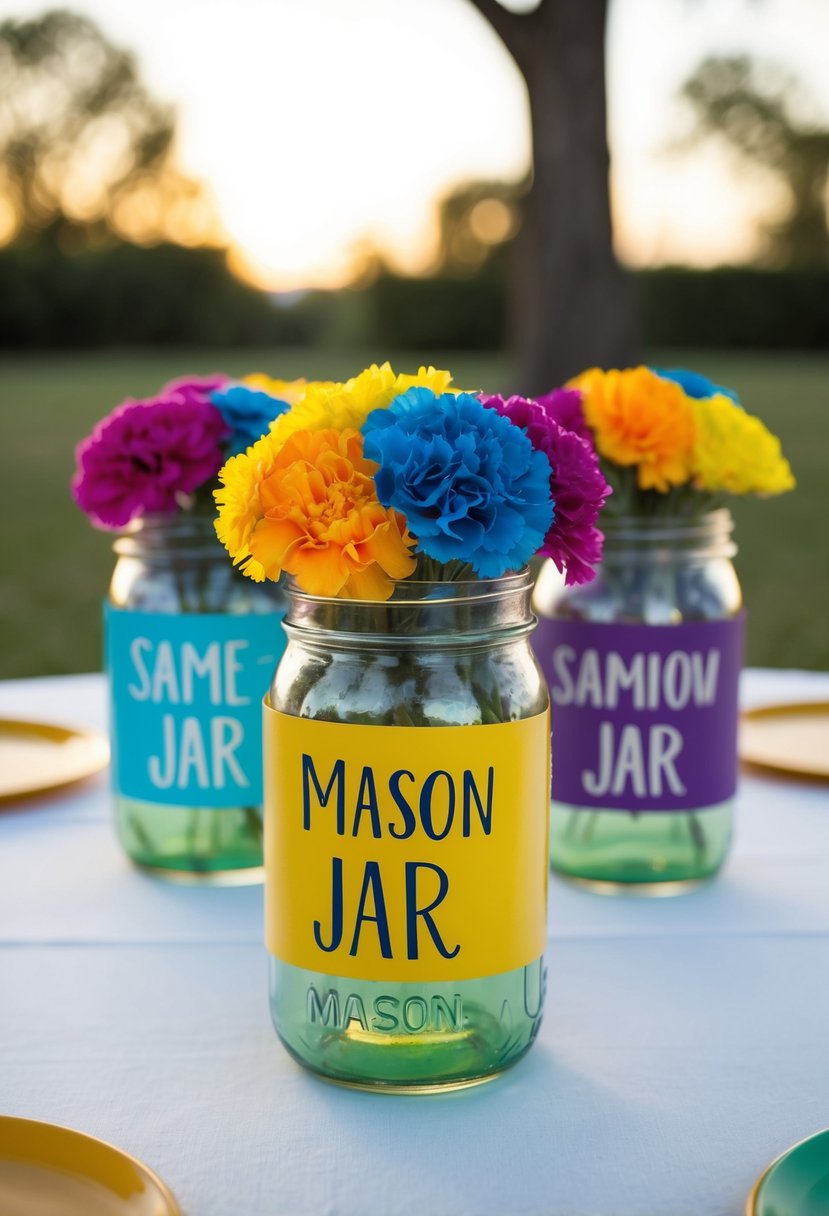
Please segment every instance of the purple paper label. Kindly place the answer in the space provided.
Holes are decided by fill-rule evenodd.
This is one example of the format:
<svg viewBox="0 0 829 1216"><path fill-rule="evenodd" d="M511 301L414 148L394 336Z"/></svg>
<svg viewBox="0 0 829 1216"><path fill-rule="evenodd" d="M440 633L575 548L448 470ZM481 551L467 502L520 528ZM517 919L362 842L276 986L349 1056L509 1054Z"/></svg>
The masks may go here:
<svg viewBox="0 0 829 1216"><path fill-rule="evenodd" d="M737 710L744 618L668 625L610 624L541 618L532 643L550 687L552 714L552 797L559 803L631 811L681 811L714 805L733 797L737 782Z"/></svg>

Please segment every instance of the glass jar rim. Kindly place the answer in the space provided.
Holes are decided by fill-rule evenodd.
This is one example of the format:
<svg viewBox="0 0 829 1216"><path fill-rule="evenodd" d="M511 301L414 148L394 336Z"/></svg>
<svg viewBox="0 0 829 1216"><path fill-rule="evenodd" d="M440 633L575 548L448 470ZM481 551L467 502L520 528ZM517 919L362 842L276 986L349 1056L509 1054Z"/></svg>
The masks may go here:
<svg viewBox="0 0 829 1216"><path fill-rule="evenodd" d="M181 556L193 554L230 560L215 531L213 514L178 509L167 513L158 512L139 515L119 531L112 545L113 551L119 556L138 556L142 557L163 556L171 552Z"/></svg>
<svg viewBox="0 0 829 1216"><path fill-rule="evenodd" d="M372 607L391 605L397 607L462 603L498 598L531 587L534 582L529 565L493 578L465 578L442 580L433 580L409 578L394 580L394 590L387 600L365 599L354 597L322 596L301 589L292 575L285 575L285 588L291 597L318 604L337 604Z"/></svg>
<svg viewBox="0 0 829 1216"><path fill-rule="evenodd" d="M599 526L605 537L605 557L609 548L614 551L623 544L651 547L676 545L680 547L707 546L722 550L724 555L733 555L737 549L731 539L734 523L731 513L725 506L699 514L631 515L607 515L599 519Z"/></svg>
<svg viewBox="0 0 829 1216"><path fill-rule="evenodd" d="M394 587L403 597L375 600L314 596L302 590L290 576L286 581L288 608L283 624L289 638L340 648L365 648L367 644L384 651L400 651L426 645L442 649L491 644L496 637L506 639L528 634L536 622L530 605L534 582L529 566L498 578L437 581L425 580L399 580Z"/></svg>
<svg viewBox="0 0 829 1216"><path fill-rule="evenodd" d="M683 512L644 514L633 513L618 515L605 510L600 518L599 526L604 530L610 528L652 529L657 530L662 527L674 528L678 530L699 529L710 529L714 527L733 527L733 518L727 506L721 506L701 512Z"/></svg>

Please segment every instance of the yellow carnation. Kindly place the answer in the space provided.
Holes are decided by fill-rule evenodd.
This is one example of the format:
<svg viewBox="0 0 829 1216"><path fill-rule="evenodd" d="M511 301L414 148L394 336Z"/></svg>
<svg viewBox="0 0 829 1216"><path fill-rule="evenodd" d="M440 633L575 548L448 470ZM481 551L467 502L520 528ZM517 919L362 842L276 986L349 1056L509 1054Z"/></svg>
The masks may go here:
<svg viewBox="0 0 829 1216"><path fill-rule="evenodd" d="M699 488L711 492L726 492L736 494L776 495L792 489L795 483L790 465L783 455L779 439L771 433L759 419L750 415L724 395L696 400L696 439L694 448L693 467L695 482Z"/></svg>
<svg viewBox="0 0 829 1216"><path fill-rule="evenodd" d="M264 373L252 373L242 378L242 383L249 386L260 390L279 400L286 402L292 406L301 399L311 386L328 388L334 386L334 382L324 381L308 381L304 378L300 378L290 381L271 377Z"/></svg>
<svg viewBox="0 0 829 1216"><path fill-rule="evenodd" d="M380 366L374 364L345 383L311 382L297 404L271 424L272 434L282 442L299 430L317 430L327 428L359 430L373 409L386 408L398 396L413 386L420 385L432 388L438 394L445 391L451 380L451 373L430 367L421 367L415 375L396 374L387 362Z"/></svg>
<svg viewBox="0 0 829 1216"><path fill-rule="evenodd" d="M272 474L281 444L275 441L271 434L266 434L241 454L231 457L219 471L220 489L213 491L218 508L218 516L215 522L217 536L232 558L245 574L257 582L264 582L265 572L262 563L251 557L250 540L253 529L263 514L260 496L261 484Z"/></svg>
<svg viewBox="0 0 829 1216"><path fill-rule="evenodd" d="M675 382L662 378L644 366L631 369L604 371L594 367L568 382L583 393L584 418L594 433L597 451L609 461L622 466L636 466L638 487L666 492L672 487L687 483L691 475L694 438L694 415L692 402Z"/></svg>
<svg viewBox="0 0 829 1216"><path fill-rule="evenodd" d="M274 398L292 405L303 395L307 388L307 381L303 378L290 381L274 378L262 373L253 373L242 377L242 383L250 387L266 393Z"/></svg>
<svg viewBox="0 0 829 1216"><path fill-rule="evenodd" d="M452 375L449 371L436 369L432 366L426 367L421 366L415 375L401 374L396 377L395 396L404 392L413 387L429 387L437 397L447 392L460 392L451 388Z"/></svg>

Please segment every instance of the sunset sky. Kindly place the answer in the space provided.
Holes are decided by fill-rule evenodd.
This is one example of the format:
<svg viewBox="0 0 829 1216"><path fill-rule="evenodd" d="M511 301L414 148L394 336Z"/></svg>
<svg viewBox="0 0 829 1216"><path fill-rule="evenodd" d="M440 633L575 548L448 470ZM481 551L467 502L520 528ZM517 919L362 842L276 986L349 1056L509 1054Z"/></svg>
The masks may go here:
<svg viewBox="0 0 829 1216"><path fill-rule="evenodd" d="M519 177L529 164L527 100L521 76L497 37L466 0L123 0L85 0L73 6L93 17L113 40L136 49L145 79L158 95L177 104L179 119L178 157L184 170L209 182L236 262L265 287L284 289L343 283L352 272L359 249L371 242L407 270L423 269L434 246L434 201L460 180L479 177ZM780 204L761 172L735 173L727 156L712 149L681 157L668 149L687 122L675 95L680 83L707 53L750 53L775 58L796 71L829 114L829 1L818 0L613 0L608 41L612 182L618 251L630 263L681 261L706 264L738 259L751 251L755 220ZM0 0L0 18L35 15L45 5Z"/></svg>

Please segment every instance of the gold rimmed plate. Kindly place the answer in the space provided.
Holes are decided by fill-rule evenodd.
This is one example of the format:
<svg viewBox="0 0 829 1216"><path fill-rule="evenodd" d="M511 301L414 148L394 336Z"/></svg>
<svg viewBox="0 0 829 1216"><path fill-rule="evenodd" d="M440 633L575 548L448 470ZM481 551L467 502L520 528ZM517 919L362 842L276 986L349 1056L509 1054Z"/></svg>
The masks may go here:
<svg viewBox="0 0 829 1216"><path fill-rule="evenodd" d="M180 1208L166 1184L143 1163L110 1144L65 1127L44 1122L0 1116L0 1212L23 1216L115 1216L181 1216Z"/></svg>
<svg viewBox="0 0 829 1216"><path fill-rule="evenodd" d="M109 745L107 739L99 733L48 723L0 718L0 804L52 791L89 777L105 768L109 761Z"/></svg>
<svg viewBox="0 0 829 1216"><path fill-rule="evenodd" d="M763 706L745 711L741 716L739 752L741 760L751 768L777 775L820 781L829 781L829 702L805 702Z"/></svg>
<svg viewBox="0 0 829 1216"><path fill-rule="evenodd" d="M747 1201L745 1216L825 1216L829 1209L829 1129L817 1133L789 1148L769 1165L757 1181Z"/></svg>

